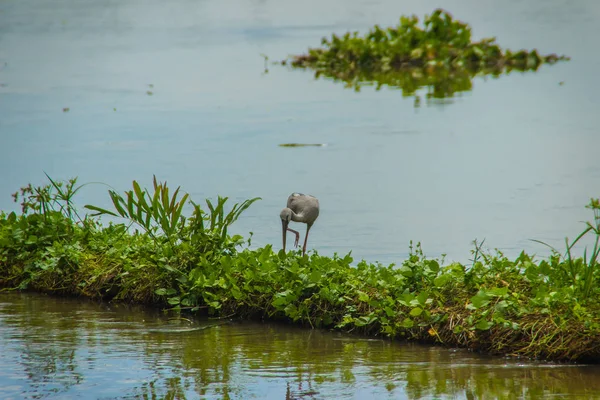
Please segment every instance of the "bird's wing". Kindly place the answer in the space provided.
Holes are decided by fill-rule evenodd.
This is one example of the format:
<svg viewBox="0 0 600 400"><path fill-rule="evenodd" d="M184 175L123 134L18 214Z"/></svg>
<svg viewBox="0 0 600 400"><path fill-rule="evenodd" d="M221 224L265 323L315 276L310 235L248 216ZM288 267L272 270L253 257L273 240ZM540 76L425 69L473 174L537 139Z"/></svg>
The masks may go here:
<svg viewBox="0 0 600 400"><path fill-rule="evenodd" d="M297 212L294 208L295 204L297 206L299 200L305 196L304 194L295 192L296 193L292 193L288 198L287 203L287 207L295 211L293 212Z"/></svg>
<svg viewBox="0 0 600 400"><path fill-rule="evenodd" d="M310 209L316 208L318 213L319 204L317 199L313 196L300 193L293 193L288 197L287 207L291 209L296 213L299 214L307 212Z"/></svg>

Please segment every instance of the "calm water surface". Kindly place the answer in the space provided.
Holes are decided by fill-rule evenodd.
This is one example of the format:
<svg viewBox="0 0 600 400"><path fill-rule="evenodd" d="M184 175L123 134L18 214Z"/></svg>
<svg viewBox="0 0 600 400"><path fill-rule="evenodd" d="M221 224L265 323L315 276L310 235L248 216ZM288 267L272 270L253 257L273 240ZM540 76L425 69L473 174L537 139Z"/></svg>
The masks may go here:
<svg viewBox="0 0 600 400"><path fill-rule="evenodd" d="M118 305L97 304L73 299L68 300L28 294L20 295L0 294L0 399L60 398L65 399L162 398L289 399L517 399L600 398L600 366L563 366L480 356L461 350L392 343L386 340L366 339L342 334L293 328L272 324L171 320L163 313Z"/></svg>

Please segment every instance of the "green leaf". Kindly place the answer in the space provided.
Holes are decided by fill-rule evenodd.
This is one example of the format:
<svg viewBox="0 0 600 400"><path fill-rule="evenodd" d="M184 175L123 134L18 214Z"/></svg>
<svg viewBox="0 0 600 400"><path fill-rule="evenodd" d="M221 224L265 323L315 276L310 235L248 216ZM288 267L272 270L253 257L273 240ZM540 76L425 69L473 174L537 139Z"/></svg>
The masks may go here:
<svg viewBox="0 0 600 400"><path fill-rule="evenodd" d="M509 305L507 301L505 300L501 300L503 301L498 302L495 306L496 311L503 312Z"/></svg>
<svg viewBox="0 0 600 400"><path fill-rule="evenodd" d="M206 303L211 307L215 309L220 309L221 307L221 303L218 301L210 301Z"/></svg>
<svg viewBox="0 0 600 400"><path fill-rule="evenodd" d="M134 219L137 223L140 220L136 220L136 213L134 213L134 209L135 201L133 197L133 192L131 191L127 191L126 194L127 200L126 205L129 218Z"/></svg>
<svg viewBox="0 0 600 400"><path fill-rule="evenodd" d="M473 306L477 309L485 306L489 304L489 299L490 297L484 292L480 291L479 293L474 296L470 299Z"/></svg>
<svg viewBox="0 0 600 400"><path fill-rule="evenodd" d="M424 309L417 307L410 311L410 315L414 317L416 317L422 314Z"/></svg>
<svg viewBox="0 0 600 400"><path fill-rule="evenodd" d="M29 245L37 243L38 239L35 235L30 235L25 242L25 244Z"/></svg>
<svg viewBox="0 0 600 400"><path fill-rule="evenodd" d="M144 197L145 197L138 183L134 179L133 183L133 187L136 195L140 202L143 201Z"/></svg>
<svg viewBox="0 0 600 400"><path fill-rule="evenodd" d="M422 306L424 306L425 305L429 295L427 292L421 292L417 297L418 303Z"/></svg>
<svg viewBox="0 0 600 400"><path fill-rule="evenodd" d="M364 302L368 302L370 299L370 297L365 293L361 291L358 291L359 297L359 301Z"/></svg>
<svg viewBox="0 0 600 400"><path fill-rule="evenodd" d="M102 215L104 214L109 215L116 217L120 216L115 213L105 209L91 205L86 205L83 207L92 211L93 211L97 212L91 215L93 216Z"/></svg>
<svg viewBox="0 0 600 400"><path fill-rule="evenodd" d="M180 297L176 296L177 297L172 297L167 300L169 304L173 305L177 305L180 304Z"/></svg>
<svg viewBox="0 0 600 400"><path fill-rule="evenodd" d="M493 322L487 321L484 319L480 319L475 326L476 329L479 330L486 330L490 329L493 325Z"/></svg>
<svg viewBox="0 0 600 400"><path fill-rule="evenodd" d="M451 275L449 274L443 274L441 275L440 275L434 279L434 285L439 288L444 286L451 278Z"/></svg>
<svg viewBox="0 0 600 400"><path fill-rule="evenodd" d="M158 295L166 295L168 296L176 294L177 292L175 289L171 288L168 289L164 288L160 288L155 291L155 293Z"/></svg>
<svg viewBox="0 0 600 400"><path fill-rule="evenodd" d="M429 260L428 265L429 269L434 273L436 273L438 272L440 268L439 263L435 260Z"/></svg>
<svg viewBox="0 0 600 400"><path fill-rule="evenodd" d="M504 287L500 288L493 288L485 292L489 295L503 297L501 296L506 296L508 292L508 287Z"/></svg>
<svg viewBox="0 0 600 400"><path fill-rule="evenodd" d="M309 276L309 280L314 283L318 283L321 281L322 277L320 272L315 270L316 271L311 272Z"/></svg>
<svg viewBox="0 0 600 400"><path fill-rule="evenodd" d="M244 299L244 294L238 289L236 287L232 287L231 289L231 293L236 300L241 300L243 297Z"/></svg>
<svg viewBox="0 0 600 400"><path fill-rule="evenodd" d="M185 203L189 196L190 195L186 193L183 197L177 204L177 206L172 217L171 226L171 230L175 229L180 219Z"/></svg>

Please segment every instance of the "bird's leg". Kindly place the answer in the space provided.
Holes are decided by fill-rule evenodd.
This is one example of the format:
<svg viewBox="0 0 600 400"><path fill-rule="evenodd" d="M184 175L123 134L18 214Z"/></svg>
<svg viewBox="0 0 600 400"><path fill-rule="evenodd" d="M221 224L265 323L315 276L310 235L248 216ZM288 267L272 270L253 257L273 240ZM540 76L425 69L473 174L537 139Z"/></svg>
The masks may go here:
<svg viewBox="0 0 600 400"><path fill-rule="evenodd" d="M298 247L300 234L299 233L299 232L292 229L288 227L287 230L294 233L295 235L295 239L294 246L297 247Z"/></svg>
<svg viewBox="0 0 600 400"><path fill-rule="evenodd" d="M304 255L306 251L307 241L308 236L311 225L307 225L307 229L304 242L303 248L303 252L302 254Z"/></svg>

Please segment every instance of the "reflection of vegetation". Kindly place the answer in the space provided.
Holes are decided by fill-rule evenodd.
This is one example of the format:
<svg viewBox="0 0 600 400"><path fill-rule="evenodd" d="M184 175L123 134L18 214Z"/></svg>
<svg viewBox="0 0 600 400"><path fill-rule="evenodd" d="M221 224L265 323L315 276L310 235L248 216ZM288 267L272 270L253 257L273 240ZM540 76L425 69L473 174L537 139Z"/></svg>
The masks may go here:
<svg viewBox="0 0 600 400"><path fill-rule="evenodd" d="M44 398L50 396L70 398L69 393L79 390L80 385L88 385L90 370L102 353L114 351L115 342L106 335L98 334L105 329L112 332L118 325L120 333L126 331L134 320L141 323L142 315L146 324L161 318L157 311L152 312L135 307L133 311L123 306L115 305L110 312L103 310L104 306L79 300L73 302L31 294L24 296L12 296L4 294L0 296L3 306L0 310L0 339L2 351L0 360L11 363L11 368L6 365L0 368L0 398L16 388L21 388L22 393L2 398ZM111 326L110 317L123 317L124 324ZM10 376L2 374L4 368L11 369ZM92 388L87 386L86 391Z"/></svg>
<svg viewBox="0 0 600 400"><path fill-rule="evenodd" d="M42 398L56 390L59 394L68 391L73 398L83 391L89 398L114 398L116 392L120 398L237 398L265 398L265 386L282 399L304 399L355 398L358 390L367 388L376 398L410 398L542 399L560 395L575 399L591 398L600 391L597 368L589 366L556 366L479 356L470 352L397 343L384 340L371 340L319 331L297 329L277 324L232 324L204 330L172 333L147 328L168 324L165 317L148 310L113 306L107 311L92 303L63 301L35 296L4 296L3 303L10 305L0 311L2 326L10 329L11 340L6 342L7 348L25 355L22 359L34 374L25 386L28 395ZM106 374L119 365L120 380L104 388L103 383L113 375ZM42 350L49 346L57 351Z"/></svg>
<svg viewBox="0 0 600 400"><path fill-rule="evenodd" d="M438 9L424 19L424 28L418 27L418 17L401 17L399 26L383 29L377 25L363 37L359 37L357 32L340 37L334 34L330 39L322 38L323 48L310 48L308 54L291 57L292 67L310 68L316 71L315 77L322 76L345 82L347 86L359 91L361 86L376 84L378 89L383 85L401 89L406 96L414 95L417 89L426 86L432 88L427 98L451 98L455 93L471 89L471 79L476 75L492 74L497 76L506 71L536 71L542 63L552 63L569 58L552 54L543 57L536 50L515 52L501 49L492 37L471 43L471 28L466 24L453 18L445 11Z"/></svg>
<svg viewBox="0 0 600 400"><path fill-rule="evenodd" d="M160 394L182 393L183 387L207 397L217 393L224 398L262 398L261 385L250 385L239 376L243 373L251 376L259 382L265 379L287 381L289 399L355 398L357 388L371 387L370 392L378 398L405 398L410 399L456 397L466 393L468 398L491 399L544 399L553 395L564 394L583 399L600 390L600 385L594 377L598 370L592 367L558 367L521 363L515 360L502 360L486 359L468 352L452 352L444 349L405 345L382 340L368 341L346 337L337 337L312 331L293 330L279 325L240 325L209 331L201 337L191 335L179 338L177 349L169 349L169 358L181 360L180 387L174 389L166 379L154 383ZM594 384L586 385L586 380L594 380Z"/></svg>
<svg viewBox="0 0 600 400"><path fill-rule="evenodd" d="M564 258L555 251L549 259L538 261L524 253L513 261L500 254L482 253L477 242L472 266L454 263L442 267L437 259L426 259L419 245L411 248L410 256L398 266L384 266L363 261L354 266L351 255L327 257L315 253L303 256L298 252L274 252L271 245L256 250L238 249L245 242L241 236L229 237L227 228L257 199L244 201L225 213L226 198L219 197L216 204L207 201L208 213L192 201L193 213L189 218L182 215L187 195L180 197L177 189L171 196L166 184L155 182L153 190L141 189L137 182L122 196L110 190L115 212L88 205L92 211L123 217L127 224L112 224L105 228L90 215L81 219L73 208L72 197L77 190L74 179L66 183L51 181L51 185L40 188L25 187L14 198L22 200L23 215L0 213L0 285L96 297L163 304L167 303L178 310L205 311L213 315L283 320L314 327L328 327L360 333L441 343L496 354L512 354L558 360L600 360L600 264L600 201L593 199L588 206L595 216L573 243L590 236L596 240L593 250L577 258L570 243ZM132 223L142 227L143 233L127 230Z"/></svg>

